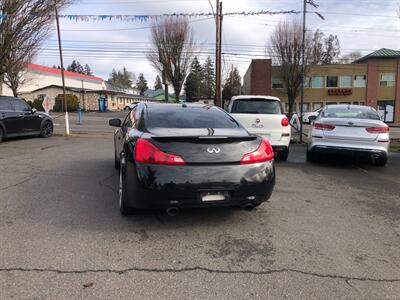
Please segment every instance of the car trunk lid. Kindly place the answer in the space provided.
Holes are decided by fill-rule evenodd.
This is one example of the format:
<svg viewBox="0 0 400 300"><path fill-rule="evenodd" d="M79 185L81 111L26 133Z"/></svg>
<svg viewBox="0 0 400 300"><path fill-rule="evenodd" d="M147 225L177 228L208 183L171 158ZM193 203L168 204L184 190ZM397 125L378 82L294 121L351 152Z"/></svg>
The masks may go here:
<svg viewBox="0 0 400 300"><path fill-rule="evenodd" d="M182 157L187 164L212 164L239 163L244 155L258 149L261 139L254 136L250 136L246 130L242 129L218 129L206 128L184 129L166 129L156 128L150 130L151 138L151 142L162 151Z"/></svg>
<svg viewBox="0 0 400 300"><path fill-rule="evenodd" d="M351 119L329 118L323 118L320 123L325 124L330 124L336 127L332 130L324 130L323 134L325 138L330 139L350 140L355 141L375 141L378 137L378 133L370 133L365 129L372 127L380 127L375 120L363 119Z"/></svg>

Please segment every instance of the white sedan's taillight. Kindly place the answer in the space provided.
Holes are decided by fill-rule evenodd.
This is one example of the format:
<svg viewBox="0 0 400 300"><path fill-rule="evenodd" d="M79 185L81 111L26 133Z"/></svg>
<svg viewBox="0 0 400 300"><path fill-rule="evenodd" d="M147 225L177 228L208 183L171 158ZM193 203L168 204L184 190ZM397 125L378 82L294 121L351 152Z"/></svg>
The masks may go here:
<svg viewBox="0 0 400 300"><path fill-rule="evenodd" d="M383 133L388 133L389 131L389 127L387 126L383 126L385 127L372 127L366 128L366 131L370 133L380 134Z"/></svg>
<svg viewBox="0 0 400 300"><path fill-rule="evenodd" d="M314 123L313 126L316 129L327 131L331 131L335 129L335 126L334 125L319 123Z"/></svg>

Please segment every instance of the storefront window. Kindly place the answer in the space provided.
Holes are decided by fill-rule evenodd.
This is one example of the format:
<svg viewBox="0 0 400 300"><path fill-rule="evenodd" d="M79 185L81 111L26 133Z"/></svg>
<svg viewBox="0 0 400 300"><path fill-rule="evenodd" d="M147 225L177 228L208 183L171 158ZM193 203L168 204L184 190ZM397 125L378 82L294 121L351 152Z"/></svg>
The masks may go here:
<svg viewBox="0 0 400 300"><path fill-rule="evenodd" d="M327 76L327 78L326 87L333 88L338 87L338 76Z"/></svg>
<svg viewBox="0 0 400 300"><path fill-rule="evenodd" d="M395 86L395 73L381 73L380 80L380 86L383 87L391 87Z"/></svg>
<svg viewBox="0 0 400 300"><path fill-rule="evenodd" d="M354 87L366 87L366 75L355 75L354 78Z"/></svg>
<svg viewBox="0 0 400 300"><path fill-rule="evenodd" d="M324 84L324 77L322 76L314 76L313 78L312 76L311 83L311 87L314 88L323 88Z"/></svg>
<svg viewBox="0 0 400 300"><path fill-rule="evenodd" d="M304 103L303 106L303 112L309 112L310 110L310 103Z"/></svg>
<svg viewBox="0 0 400 300"><path fill-rule="evenodd" d="M352 86L352 76L347 76L348 75L344 76L340 76L340 87L347 88L351 88Z"/></svg>

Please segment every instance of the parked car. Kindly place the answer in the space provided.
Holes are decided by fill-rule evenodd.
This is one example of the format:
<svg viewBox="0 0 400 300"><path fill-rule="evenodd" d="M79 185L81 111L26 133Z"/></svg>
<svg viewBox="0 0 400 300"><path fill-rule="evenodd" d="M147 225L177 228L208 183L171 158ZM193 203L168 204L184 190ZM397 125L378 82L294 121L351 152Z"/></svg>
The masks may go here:
<svg viewBox="0 0 400 300"><path fill-rule="evenodd" d="M375 165L383 166L387 163L390 139L389 134L389 128L380 118L376 110L368 106L350 105L329 105L324 108L311 127L309 135L310 139L308 144L307 157L308 161L314 161L320 153L324 152L333 153L341 153L367 156Z"/></svg>
<svg viewBox="0 0 400 300"><path fill-rule="evenodd" d="M319 114L322 110L323 109L322 107L317 110L316 111L303 113L303 123L311 124L314 120L315 121Z"/></svg>
<svg viewBox="0 0 400 300"><path fill-rule="evenodd" d="M279 98L268 96L241 96L233 97L228 107L228 112L252 134L261 136L268 139L277 155L277 159L285 160L288 158L290 141L291 139L291 129L289 125L289 120L283 112L282 104Z"/></svg>
<svg viewBox="0 0 400 300"><path fill-rule="evenodd" d="M259 205L270 198L275 182L274 153L268 140L250 134L225 111L215 106L188 104L162 104L140 103L128 114L124 121L113 119L108 122L112 126L117 127L114 138L115 150L115 165L119 172L119 206L121 214L126 215L137 209L146 208L165 208L170 215L176 215L181 208L192 207L237 206L250 209Z"/></svg>
<svg viewBox="0 0 400 300"><path fill-rule="evenodd" d="M53 136L53 122L50 116L43 112L39 112L32 108L23 100L13 97L0 96L0 142L5 138L36 135L46 138Z"/></svg>

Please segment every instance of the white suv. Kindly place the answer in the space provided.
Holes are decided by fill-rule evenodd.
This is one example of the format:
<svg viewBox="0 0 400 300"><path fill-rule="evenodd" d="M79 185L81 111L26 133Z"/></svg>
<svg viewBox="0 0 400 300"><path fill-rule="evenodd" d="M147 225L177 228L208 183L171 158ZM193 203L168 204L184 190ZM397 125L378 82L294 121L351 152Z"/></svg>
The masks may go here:
<svg viewBox="0 0 400 300"><path fill-rule="evenodd" d="M252 134L268 138L277 156L278 159L285 160L288 158L289 150L289 146L291 138L291 130L287 116L283 112L282 104L279 98L268 96L256 96L248 95L246 96L237 96L232 98L228 108L228 112Z"/></svg>

